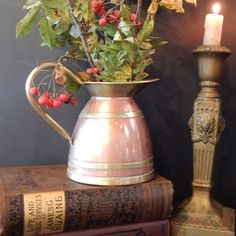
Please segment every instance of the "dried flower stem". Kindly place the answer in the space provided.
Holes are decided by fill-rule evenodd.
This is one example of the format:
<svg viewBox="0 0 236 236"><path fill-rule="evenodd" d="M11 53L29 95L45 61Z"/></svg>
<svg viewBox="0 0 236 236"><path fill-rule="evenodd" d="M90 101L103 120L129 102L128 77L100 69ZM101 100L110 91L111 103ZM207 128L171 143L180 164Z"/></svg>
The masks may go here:
<svg viewBox="0 0 236 236"><path fill-rule="evenodd" d="M121 12L122 8L123 3L124 5L125 0L123 0L117 4L113 3L115 6L109 9L105 15L104 17L107 17L108 16L110 12L119 7ZM108 2L103 5L107 5L111 3L109 2ZM114 21L118 18L117 16L116 19Z"/></svg>
<svg viewBox="0 0 236 236"><path fill-rule="evenodd" d="M69 12L75 26L78 31L83 47L85 51L85 53L88 59L88 61L91 67L95 67L95 65L91 56L89 52L88 51L87 43L84 37L81 29L80 24L74 15L72 11L71 4L70 6L70 1L68 0L67 1L69 9Z"/></svg>
<svg viewBox="0 0 236 236"><path fill-rule="evenodd" d="M142 0L138 0L137 5L136 15L140 20L141 18L141 11L140 10L142 6Z"/></svg>
<svg viewBox="0 0 236 236"><path fill-rule="evenodd" d="M43 85L47 85L47 83L45 83L46 80L52 77L52 74L48 75L44 76L44 77L40 82L38 86L41 90ZM39 91L39 95L42 95L40 93Z"/></svg>

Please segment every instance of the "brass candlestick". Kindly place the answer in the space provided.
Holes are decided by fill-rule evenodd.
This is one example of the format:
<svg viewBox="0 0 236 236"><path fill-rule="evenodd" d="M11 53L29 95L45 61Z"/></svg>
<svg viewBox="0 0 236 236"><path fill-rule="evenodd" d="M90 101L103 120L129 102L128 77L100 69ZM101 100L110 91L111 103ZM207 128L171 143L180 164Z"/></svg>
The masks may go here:
<svg viewBox="0 0 236 236"><path fill-rule="evenodd" d="M192 133L193 149L193 174L194 172L192 187L193 185L193 194L190 200L186 201L179 206L176 214L171 221L172 231L172 236L234 236L234 210L226 207L217 202L210 196L210 192L212 185L212 172L215 155L215 149L225 125L224 119L221 114L221 102L220 95L218 91L219 84L219 80L222 70L223 62L230 54L230 50L222 46L208 46L202 45L192 52L198 58L199 68L199 73L201 90L197 98L194 103L194 112L189 122Z"/></svg>

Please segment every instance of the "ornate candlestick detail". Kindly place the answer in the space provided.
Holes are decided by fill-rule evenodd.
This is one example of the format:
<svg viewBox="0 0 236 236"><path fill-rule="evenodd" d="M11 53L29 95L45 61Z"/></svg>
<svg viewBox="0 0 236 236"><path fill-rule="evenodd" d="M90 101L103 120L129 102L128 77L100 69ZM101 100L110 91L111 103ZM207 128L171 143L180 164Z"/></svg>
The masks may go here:
<svg viewBox="0 0 236 236"><path fill-rule="evenodd" d="M215 149L225 125L224 119L221 114L221 102L220 95L218 91L219 83L219 79L221 74L223 63L226 57L230 55L230 50L222 46L208 46L202 45L192 52L197 57L199 64L199 73L201 90L194 103L194 112L189 122L192 134L193 148L193 194L190 200L184 202L177 213L172 220L172 232L173 236L183 236L188 235L195 236L234 236L234 210L226 207L217 202L210 196L210 192L212 185L212 173L215 154Z"/></svg>

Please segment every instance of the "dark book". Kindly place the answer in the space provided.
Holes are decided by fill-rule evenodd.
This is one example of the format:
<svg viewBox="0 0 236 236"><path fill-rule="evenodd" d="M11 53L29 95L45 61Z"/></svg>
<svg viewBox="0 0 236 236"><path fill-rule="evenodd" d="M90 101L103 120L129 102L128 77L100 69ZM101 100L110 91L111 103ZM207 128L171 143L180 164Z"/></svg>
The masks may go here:
<svg viewBox="0 0 236 236"><path fill-rule="evenodd" d="M119 226L113 226L109 227L101 228L72 232L68 233L56 234L58 236L169 236L170 234L170 228L169 221L167 220L160 220L162 221L140 222L142 223L131 224Z"/></svg>
<svg viewBox="0 0 236 236"><path fill-rule="evenodd" d="M26 235L43 235L53 233L67 232L85 229L111 226L141 222L161 220L169 218L172 210L173 188L170 181L160 176L156 176L153 180L145 183L125 186L97 186L80 184L70 180L66 177L66 165L50 165L48 166L22 167L12 168L0 168L0 214L2 215L3 235L15 236Z"/></svg>

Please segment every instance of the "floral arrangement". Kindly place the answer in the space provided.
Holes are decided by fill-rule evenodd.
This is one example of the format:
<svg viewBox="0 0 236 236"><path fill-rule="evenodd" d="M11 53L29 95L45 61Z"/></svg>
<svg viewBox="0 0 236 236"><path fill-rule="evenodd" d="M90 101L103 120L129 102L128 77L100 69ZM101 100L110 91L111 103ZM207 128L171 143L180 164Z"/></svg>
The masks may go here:
<svg viewBox="0 0 236 236"><path fill-rule="evenodd" d="M183 0L152 0L146 14L145 19L141 21L141 14L142 0L135 0L136 5L135 9L131 9L126 0L27 0L22 8L28 10L27 14L18 23L16 27L16 38L25 36L31 32L36 22L42 39L42 46L48 46L49 48L62 47L67 49L66 54L60 57L55 68L50 76L46 76L50 81L50 86L44 92L40 92L45 84L45 78L39 85L32 88L31 94L34 96L39 96L38 101L41 105L46 105L48 108L53 107L59 107L64 103L76 104L76 99L70 94L77 90L80 85L74 82L63 70L64 64L72 60L76 66L76 72L81 81L110 82L120 82L139 81L148 77L148 73L144 69L152 63L152 56L157 48L167 43L151 35L154 28L154 17L160 5L161 6L179 12L184 12L183 5ZM196 0L184 0L187 2L194 4ZM55 88L56 86L63 87L57 92ZM83 68L79 65L83 63ZM51 98L52 102L48 102Z"/></svg>

